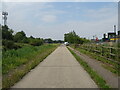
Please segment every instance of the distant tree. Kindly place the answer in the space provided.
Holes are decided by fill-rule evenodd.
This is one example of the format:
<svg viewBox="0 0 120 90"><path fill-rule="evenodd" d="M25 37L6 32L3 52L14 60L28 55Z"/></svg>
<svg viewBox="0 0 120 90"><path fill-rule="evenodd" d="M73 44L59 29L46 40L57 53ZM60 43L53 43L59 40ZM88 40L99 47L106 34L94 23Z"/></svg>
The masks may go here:
<svg viewBox="0 0 120 90"><path fill-rule="evenodd" d="M65 41L59 40L53 40L53 43L63 43Z"/></svg>
<svg viewBox="0 0 120 90"><path fill-rule="evenodd" d="M30 36L31 39L36 39L32 36Z"/></svg>
<svg viewBox="0 0 120 90"><path fill-rule="evenodd" d="M39 46L43 44L44 42L44 40L40 38L34 38L33 36L27 37L26 36L25 32L23 31L17 32L17 33L13 35L13 30L8 28L8 26L7 25L3 26L0 26L0 34L2 35L2 39L0 36L1 41L0 39L0 42L2 42L3 48L2 46L3 50L14 49L16 49L21 48L22 44L16 44L19 43L25 43L35 46ZM50 39L49 40L50 42Z"/></svg>
<svg viewBox="0 0 120 90"><path fill-rule="evenodd" d="M88 40L84 38L81 38L77 35L76 35L75 31L71 31L73 32L70 32L66 34L64 34L64 41L67 42L71 43L74 44L72 43L77 44L82 44L88 42Z"/></svg>
<svg viewBox="0 0 120 90"><path fill-rule="evenodd" d="M17 42L24 42L22 41L26 39L26 34L22 31L21 32L17 32L14 36L14 41Z"/></svg>
<svg viewBox="0 0 120 90"><path fill-rule="evenodd" d="M46 39L44 39L44 42L47 43L53 43L53 40L50 38Z"/></svg>
<svg viewBox="0 0 120 90"><path fill-rule="evenodd" d="M70 32L66 34L64 34L64 38L65 42L73 43L77 43L79 38L78 34L77 36L76 34L73 30L72 32Z"/></svg>
<svg viewBox="0 0 120 90"><path fill-rule="evenodd" d="M43 40L39 38L35 38L37 39L30 39L30 44L34 46L39 46L43 44Z"/></svg>

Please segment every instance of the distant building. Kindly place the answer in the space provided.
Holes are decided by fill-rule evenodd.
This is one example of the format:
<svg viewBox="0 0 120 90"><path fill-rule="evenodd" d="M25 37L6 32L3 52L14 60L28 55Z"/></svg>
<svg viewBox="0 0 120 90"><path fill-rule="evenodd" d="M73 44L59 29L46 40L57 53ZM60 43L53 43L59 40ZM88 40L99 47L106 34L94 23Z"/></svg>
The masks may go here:
<svg viewBox="0 0 120 90"><path fill-rule="evenodd" d="M120 31L118 31L118 35L115 36L110 38L111 43L112 42L116 42L120 41Z"/></svg>
<svg viewBox="0 0 120 90"><path fill-rule="evenodd" d="M114 32L110 32L107 34L107 38L106 39L106 34L103 34L103 36L102 41L105 42L118 42L119 41L120 43L120 30L119 30L117 35L116 33L116 25L114 25Z"/></svg>
<svg viewBox="0 0 120 90"><path fill-rule="evenodd" d="M118 31L118 35L120 35L120 31Z"/></svg>
<svg viewBox="0 0 120 90"><path fill-rule="evenodd" d="M118 31L118 37L117 35L118 41L116 41L120 43L120 31Z"/></svg>
<svg viewBox="0 0 120 90"><path fill-rule="evenodd" d="M103 41L104 42L108 42L109 41L107 37L106 39L106 34L103 34L102 42Z"/></svg>
<svg viewBox="0 0 120 90"><path fill-rule="evenodd" d="M108 33L108 39L116 37L116 33L112 32Z"/></svg>

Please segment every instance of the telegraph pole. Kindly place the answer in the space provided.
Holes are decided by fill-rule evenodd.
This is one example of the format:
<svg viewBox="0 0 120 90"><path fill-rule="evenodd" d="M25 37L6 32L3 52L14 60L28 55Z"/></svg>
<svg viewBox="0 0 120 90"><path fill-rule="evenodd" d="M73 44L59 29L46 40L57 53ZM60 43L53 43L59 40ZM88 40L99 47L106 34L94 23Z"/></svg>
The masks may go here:
<svg viewBox="0 0 120 90"><path fill-rule="evenodd" d="M114 32L116 35L116 25L114 25Z"/></svg>
<svg viewBox="0 0 120 90"><path fill-rule="evenodd" d="M8 12L4 12L4 10L2 13L4 22L4 26L7 25L7 18Z"/></svg>

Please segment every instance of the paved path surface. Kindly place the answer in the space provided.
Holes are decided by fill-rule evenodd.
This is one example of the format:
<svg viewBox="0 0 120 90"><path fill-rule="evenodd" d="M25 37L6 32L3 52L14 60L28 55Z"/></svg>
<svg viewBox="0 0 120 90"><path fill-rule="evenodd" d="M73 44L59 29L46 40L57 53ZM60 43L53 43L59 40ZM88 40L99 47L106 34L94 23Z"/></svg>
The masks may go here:
<svg viewBox="0 0 120 90"><path fill-rule="evenodd" d="M34 69L25 76L23 76L25 77L11 88L97 88L97 86L94 82L90 77L88 74L79 64L69 51L64 45L62 45L59 47L50 55Z"/></svg>
<svg viewBox="0 0 120 90"><path fill-rule="evenodd" d="M69 47L70 49L74 50L77 55L81 57L84 61L88 63L89 66L93 68L96 72L104 78L104 81L105 79L107 83L114 88L118 88L118 76L113 74L113 73L109 71L100 65L102 65L102 63L100 61L93 59L84 54L80 53L79 51L75 50L74 49Z"/></svg>

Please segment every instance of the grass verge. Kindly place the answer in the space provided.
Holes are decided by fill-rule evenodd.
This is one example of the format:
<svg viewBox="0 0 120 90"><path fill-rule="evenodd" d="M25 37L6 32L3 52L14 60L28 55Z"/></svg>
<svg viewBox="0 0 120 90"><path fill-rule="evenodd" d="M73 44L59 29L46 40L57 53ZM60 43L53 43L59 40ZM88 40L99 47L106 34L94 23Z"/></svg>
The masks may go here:
<svg viewBox="0 0 120 90"><path fill-rule="evenodd" d="M96 54L85 50L80 48L75 48L77 50L84 54L88 55L90 58L93 58L97 60L102 62L103 63L102 66L106 69L113 73L114 74L118 76L120 76L120 72L119 71L120 65L115 62L110 61L105 59L106 58L101 57ZM71 46L73 49L74 47L74 45Z"/></svg>
<svg viewBox="0 0 120 90"><path fill-rule="evenodd" d="M15 84L17 82L26 74L32 69L35 67L41 62L50 54L56 49L58 45L54 45L56 44L52 45L44 45L39 47L35 47L38 48L34 51L35 50L31 50L31 48L23 50L20 49L20 52L18 49L19 55L15 56L17 55L10 56L6 56L6 60L9 60L8 58L9 57L11 58L10 60L12 60L13 57L14 58L16 59L13 59L14 60L9 62L11 63L7 63L10 61L6 62L8 61L4 61L4 63L2 63L6 65L3 65L3 70L4 71L2 81L2 88L4 89L9 88ZM13 67L9 69L5 67L4 66L6 66L7 64L9 68L10 67L12 66ZM35 49L34 46L33 48ZM29 52L28 54L26 53ZM17 52L16 50L15 52ZM19 58L21 59L18 59ZM21 60L23 61L20 61Z"/></svg>
<svg viewBox="0 0 120 90"><path fill-rule="evenodd" d="M110 86L106 84L106 82L102 77L97 74L97 72L96 72L84 61L77 55L69 48L68 49L76 59L83 67L89 74L94 81L95 81L99 88L110 88Z"/></svg>
<svg viewBox="0 0 120 90"><path fill-rule="evenodd" d="M78 48L77 47L78 52L79 50L80 52L85 54L89 56L90 57L102 62L104 64L102 66L106 69L115 74L120 76L119 68L120 68L119 64L113 62L105 59L101 57L100 57L94 53L92 53L88 51Z"/></svg>

